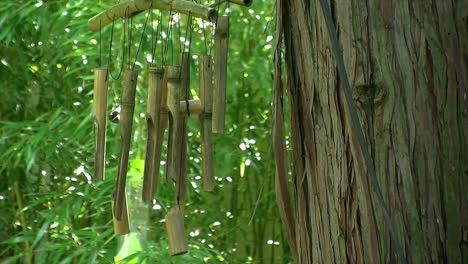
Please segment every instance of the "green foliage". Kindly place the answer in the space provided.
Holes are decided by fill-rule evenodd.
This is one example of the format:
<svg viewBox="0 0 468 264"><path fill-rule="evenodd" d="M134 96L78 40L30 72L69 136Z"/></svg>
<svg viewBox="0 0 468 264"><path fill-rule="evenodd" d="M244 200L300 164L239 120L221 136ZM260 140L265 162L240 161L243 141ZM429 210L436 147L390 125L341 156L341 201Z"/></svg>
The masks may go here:
<svg viewBox="0 0 468 264"><path fill-rule="evenodd" d="M271 37L267 37L271 29L273 3L258 1L251 7L230 6L231 27L228 75L226 134L214 136L217 186L212 194L201 191L201 151L198 119L189 121L189 193L184 213L189 249L188 255L169 257L164 220L165 213L173 204L173 186L160 180L155 207L148 209L140 200L146 138L146 85L147 57L150 53L151 30L147 28L136 66L139 71L132 149L129 168L128 191L132 235L117 238L113 233L110 200L117 168L119 145L116 124L108 122L106 180L98 183L91 182L94 160L94 150L92 120L93 68L107 63L111 26L106 27L100 34L87 30L87 19L116 2L83 0L67 1L40 1L19 0L4 2L0 8L0 87L3 101L0 105L0 230L0 260L4 263L28 263L29 259L36 263L108 263L112 262L147 263L286 263L290 257L275 205L274 188L274 166L270 147ZM112 49L112 70L115 77L118 73L122 59L122 22L117 22L115 28ZM141 14L133 20L132 54L136 54L146 18L145 14ZM193 34L192 55L207 53L203 30ZM119 104L119 81L112 81L109 96L109 112ZM196 60L192 60L191 79L192 95L196 96L198 75ZM168 56L178 52L180 45L175 39ZM158 47L155 60L160 61L161 55ZM229 7L226 3L221 5L220 12ZM183 20L180 27L183 35L185 31ZM195 19L197 31L201 22ZM180 37L174 28L174 39ZM162 165L161 176L166 168ZM209 30L205 33L209 41Z"/></svg>

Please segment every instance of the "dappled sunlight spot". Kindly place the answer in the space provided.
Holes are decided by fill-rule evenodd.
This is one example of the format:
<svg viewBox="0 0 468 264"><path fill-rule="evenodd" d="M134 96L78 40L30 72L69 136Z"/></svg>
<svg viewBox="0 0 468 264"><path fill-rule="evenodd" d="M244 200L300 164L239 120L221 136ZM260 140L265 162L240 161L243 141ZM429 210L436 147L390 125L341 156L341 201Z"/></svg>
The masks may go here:
<svg viewBox="0 0 468 264"><path fill-rule="evenodd" d="M83 165L81 165L76 169L74 171L75 175L78 175L83 174L89 182L90 180L91 182L91 175L85 170ZM54 179L56 178L55 176Z"/></svg>
<svg viewBox="0 0 468 264"><path fill-rule="evenodd" d="M273 36L269 35L271 36L267 36L266 42L269 42L273 40Z"/></svg>
<svg viewBox="0 0 468 264"><path fill-rule="evenodd" d="M246 147L245 143L241 143L239 146L239 148L243 151L245 151L247 149L247 145Z"/></svg>
<svg viewBox="0 0 468 264"><path fill-rule="evenodd" d="M74 186L70 186L68 189L68 191L72 191L76 190L76 187Z"/></svg>
<svg viewBox="0 0 468 264"><path fill-rule="evenodd" d="M198 188L198 186L196 182L192 181L190 182L193 188L196 189Z"/></svg>
<svg viewBox="0 0 468 264"><path fill-rule="evenodd" d="M247 166L250 166L251 164L251 160L249 159L248 158L245 162L246 167Z"/></svg>
<svg viewBox="0 0 468 264"><path fill-rule="evenodd" d="M39 0L38 3L35 4L36 9L37 8L39 8L45 3L41 0Z"/></svg>
<svg viewBox="0 0 468 264"><path fill-rule="evenodd" d="M219 221L214 221L216 222L212 223L213 226L217 226L221 225L221 222Z"/></svg>
<svg viewBox="0 0 468 264"><path fill-rule="evenodd" d="M1 58L1 63L6 66L9 66L9 64L6 60L2 59Z"/></svg>
<svg viewBox="0 0 468 264"><path fill-rule="evenodd" d="M201 176L197 175L196 177L195 175L195 180L201 180Z"/></svg>
<svg viewBox="0 0 468 264"><path fill-rule="evenodd" d="M232 182L234 180L229 176L225 179L229 182Z"/></svg>
<svg viewBox="0 0 468 264"><path fill-rule="evenodd" d="M253 15L254 11L253 9L249 9L248 11L251 15L252 13Z"/></svg>
<svg viewBox="0 0 468 264"><path fill-rule="evenodd" d="M160 205L156 203L155 203L152 208L154 210L161 210L162 209L161 205ZM153 200L153 204L155 201L156 200Z"/></svg>
<svg viewBox="0 0 468 264"><path fill-rule="evenodd" d="M0 195L0 200L4 200L4 196L2 195Z"/></svg>
<svg viewBox="0 0 468 264"><path fill-rule="evenodd" d="M200 232L198 229L192 232L189 233L191 234L188 234L192 237L195 237L199 235L200 233Z"/></svg>

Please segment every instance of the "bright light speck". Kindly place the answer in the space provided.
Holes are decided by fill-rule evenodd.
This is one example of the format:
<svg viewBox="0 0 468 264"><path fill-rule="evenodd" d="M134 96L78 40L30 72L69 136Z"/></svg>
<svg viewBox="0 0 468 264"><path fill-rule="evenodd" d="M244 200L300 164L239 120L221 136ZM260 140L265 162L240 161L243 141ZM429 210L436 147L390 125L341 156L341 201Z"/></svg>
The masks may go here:
<svg viewBox="0 0 468 264"><path fill-rule="evenodd" d="M267 37L266 41L269 42L273 40L273 37L271 36L267 36Z"/></svg>
<svg viewBox="0 0 468 264"><path fill-rule="evenodd" d="M231 11L231 9L230 8L226 8L225 11L225 13L230 13Z"/></svg>
<svg viewBox="0 0 468 264"><path fill-rule="evenodd" d="M214 226L218 226L222 224L218 221L214 222L212 225Z"/></svg>
<svg viewBox="0 0 468 264"><path fill-rule="evenodd" d="M245 151L247 147L246 146L244 143L241 143L239 146L241 150Z"/></svg>
<svg viewBox="0 0 468 264"><path fill-rule="evenodd" d="M3 200L4 198L4 196L2 195L0 195L0 200Z"/></svg>
<svg viewBox="0 0 468 264"><path fill-rule="evenodd" d="M43 170L42 169L41 173L44 177L45 176L47 175L47 171Z"/></svg>
<svg viewBox="0 0 468 264"><path fill-rule="evenodd" d="M197 180L200 180L201 178L201 176L195 176L196 181Z"/></svg>
<svg viewBox="0 0 468 264"><path fill-rule="evenodd" d="M77 189L75 188L77 187L71 186L67 189L70 191L73 191Z"/></svg>
<svg viewBox="0 0 468 264"><path fill-rule="evenodd" d="M38 2L35 6L37 8L41 7L41 6L45 3L41 0L39 1Z"/></svg>
<svg viewBox="0 0 468 264"><path fill-rule="evenodd" d="M248 143L249 141L249 144L253 144L252 145L256 143L256 140L254 139L249 139Z"/></svg>
<svg viewBox="0 0 468 264"><path fill-rule="evenodd" d="M159 204L155 204L152 208L154 210L161 210L162 208Z"/></svg>
<svg viewBox="0 0 468 264"><path fill-rule="evenodd" d="M248 158L245 162L246 167L247 166L250 166L251 164L251 160L249 159Z"/></svg>
<svg viewBox="0 0 468 264"><path fill-rule="evenodd" d="M200 233L200 231L198 230L194 230L196 231L190 232L190 236L193 237L195 237L199 235Z"/></svg>
<svg viewBox="0 0 468 264"><path fill-rule="evenodd" d="M228 176L226 179L228 182L232 182L232 178Z"/></svg>
<svg viewBox="0 0 468 264"><path fill-rule="evenodd" d="M252 13L253 15L254 11L253 9L249 9L248 11L251 15Z"/></svg>
<svg viewBox="0 0 468 264"><path fill-rule="evenodd" d="M1 62L3 65L8 66L9 66L8 62L6 60L2 59Z"/></svg>
<svg viewBox="0 0 468 264"><path fill-rule="evenodd" d="M272 240L268 240L267 243L268 244L270 245L274 243L274 241Z"/></svg>

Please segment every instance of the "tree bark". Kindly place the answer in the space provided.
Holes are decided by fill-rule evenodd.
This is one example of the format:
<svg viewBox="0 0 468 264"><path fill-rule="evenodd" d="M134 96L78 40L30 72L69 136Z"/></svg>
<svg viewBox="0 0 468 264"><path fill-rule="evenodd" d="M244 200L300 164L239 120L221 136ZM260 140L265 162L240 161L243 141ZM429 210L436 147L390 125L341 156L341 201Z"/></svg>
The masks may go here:
<svg viewBox="0 0 468 264"><path fill-rule="evenodd" d="M467 204L468 168L466 135L468 128L466 95L468 87L468 2L461 0L444 1L430 0L371 0L330 1L332 12L354 97L390 216L409 263L468 263L468 209ZM399 262L367 172L338 76L336 65L319 0L277 0L277 30L283 39L287 81L286 90L289 107L289 125L291 134L293 198L295 233L289 235L295 239L293 255L297 254L297 263L395 263ZM275 96L281 96L277 89L281 85L275 85ZM291 206L281 202L278 198L280 208ZM273 100L277 105L282 100Z"/></svg>

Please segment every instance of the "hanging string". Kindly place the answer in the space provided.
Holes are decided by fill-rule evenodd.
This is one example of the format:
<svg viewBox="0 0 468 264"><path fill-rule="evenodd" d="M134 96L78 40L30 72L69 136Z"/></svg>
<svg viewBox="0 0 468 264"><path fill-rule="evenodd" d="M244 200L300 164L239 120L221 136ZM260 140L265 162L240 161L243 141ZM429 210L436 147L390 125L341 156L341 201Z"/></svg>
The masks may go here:
<svg viewBox="0 0 468 264"><path fill-rule="evenodd" d="M127 69L129 69L131 64L131 53L132 29L133 28L132 25L133 18L128 13L128 18L129 22L127 26L128 32L128 60Z"/></svg>
<svg viewBox="0 0 468 264"><path fill-rule="evenodd" d="M101 18L99 21L100 26L99 33L99 67L102 68L102 31Z"/></svg>
<svg viewBox="0 0 468 264"><path fill-rule="evenodd" d="M168 50L169 50L169 45L173 46L172 43L171 35L172 31L172 23L171 23L173 12L172 14L172 9L171 7L169 14L168 20L168 24L166 36L165 45L163 45L163 54L162 63L163 65L166 63ZM172 64L173 62L173 57L172 59Z"/></svg>
<svg viewBox="0 0 468 264"><path fill-rule="evenodd" d="M112 75L112 71L110 71L110 75L112 79L116 80L119 79L121 74L123 70L125 59L125 44L126 38L125 25L126 23L124 19L123 21L124 27L124 34L122 44L122 60L120 70L116 78ZM108 57L107 68L110 69L111 69L112 65L111 63L112 49L114 33L115 20L115 16L114 14L111 30L111 37L110 41ZM128 11L128 6L126 12L127 13Z"/></svg>
<svg viewBox="0 0 468 264"><path fill-rule="evenodd" d="M144 26L140 41L137 50L135 60L133 64L132 70L133 68L134 70L137 61L140 49L143 44L143 39L145 35L145 32L150 15L150 14L152 7L152 3L150 6L150 10L149 8L148 13Z"/></svg>
<svg viewBox="0 0 468 264"><path fill-rule="evenodd" d="M184 39L184 45L182 45L181 37L180 20L181 20L180 13L178 13L177 16L178 19L177 20L178 36L177 42L179 43L179 50L181 54L185 49L185 47L183 51L182 47L184 47L186 39Z"/></svg>
<svg viewBox="0 0 468 264"><path fill-rule="evenodd" d="M157 47L158 36L161 34L162 30L162 18L163 16L161 10L159 13L158 26L157 24L156 35L156 39L154 39L154 27L153 29L154 21L152 17L152 27L151 25L152 31L152 59L151 64L154 65ZM161 50L163 53L163 48L164 44L162 40L161 42ZM162 53L161 55L161 59L163 57Z"/></svg>

